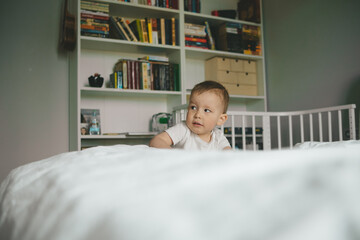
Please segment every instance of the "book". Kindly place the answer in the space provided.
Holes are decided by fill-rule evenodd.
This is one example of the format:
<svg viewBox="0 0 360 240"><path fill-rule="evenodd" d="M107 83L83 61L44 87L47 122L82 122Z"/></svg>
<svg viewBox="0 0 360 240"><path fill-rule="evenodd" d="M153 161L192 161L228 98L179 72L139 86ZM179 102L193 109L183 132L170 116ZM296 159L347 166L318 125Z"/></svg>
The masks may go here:
<svg viewBox="0 0 360 240"><path fill-rule="evenodd" d="M111 88L115 88L116 83L115 82L115 77L116 79L115 72L114 72L110 74L109 77L109 87Z"/></svg>
<svg viewBox="0 0 360 240"><path fill-rule="evenodd" d="M123 89L128 89L128 83L127 78L128 80L127 72L128 68L127 67L127 62L124 60L123 59L122 66L123 80L122 85L123 83Z"/></svg>
<svg viewBox="0 0 360 240"><path fill-rule="evenodd" d="M152 30L152 19L150 18L145 18L146 22L147 28L148 41L149 43L153 43Z"/></svg>
<svg viewBox="0 0 360 240"><path fill-rule="evenodd" d="M80 10L80 16L81 20L80 23L81 35L85 36L102 37L109 37L110 34L109 29L109 4L104 3L100 3L85 1L81 1L80 4L81 9Z"/></svg>
<svg viewBox="0 0 360 240"><path fill-rule="evenodd" d="M118 89L122 89L123 87L123 78L122 71L118 71L117 74L117 87Z"/></svg>
<svg viewBox="0 0 360 240"><path fill-rule="evenodd" d="M150 19L152 20L152 40L154 44L159 44L158 32L157 19L155 18Z"/></svg>
<svg viewBox="0 0 360 240"><path fill-rule="evenodd" d="M242 42L243 46L244 54L255 55L261 55L260 33L261 32L260 27L256 26L244 25L242 27Z"/></svg>
<svg viewBox="0 0 360 240"><path fill-rule="evenodd" d="M209 21L205 21L205 31L207 35L208 45L209 45L209 49L213 50L217 49L215 47L215 41L212 35L209 23L207 22Z"/></svg>
<svg viewBox="0 0 360 240"><path fill-rule="evenodd" d="M176 44L176 31L175 18L171 18L171 45L175 46Z"/></svg>
<svg viewBox="0 0 360 240"><path fill-rule="evenodd" d="M161 37L161 44L164 45L166 44L165 31L165 19L163 18L161 18L160 21Z"/></svg>
<svg viewBox="0 0 360 240"><path fill-rule="evenodd" d="M173 80L174 84L174 91L180 91L180 73L179 64L174 63L172 64L173 66L173 71L174 71L173 75L174 81Z"/></svg>
<svg viewBox="0 0 360 240"><path fill-rule="evenodd" d="M109 26L104 26L92 24L91 25L89 24L81 24L81 28L82 30L86 29L95 30L106 32L110 31L109 30Z"/></svg>
<svg viewBox="0 0 360 240"><path fill-rule="evenodd" d="M134 34L136 38L139 41L137 42L141 42L140 38L139 37L138 29L137 28L136 19L134 20L135 19L129 20L131 19L126 19L126 21L130 28Z"/></svg>
<svg viewBox="0 0 360 240"><path fill-rule="evenodd" d="M124 40L126 40L126 37L125 36L118 26L116 22L116 19L112 17L111 17L109 22L110 22L109 30L110 32L110 37L113 38Z"/></svg>
<svg viewBox="0 0 360 240"><path fill-rule="evenodd" d="M193 47L197 47L205 49L209 49L208 48L207 42L203 43L205 42L188 41L185 41L185 46Z"/></svg>
<svg viewBox="0 0 360 240"><path fill-rule="evenodd" d="M172 23L171 19L165 19L165 44L168 45L172 45Z"/></svg>
<svg viewBox="0 0 360 240"><path fill-rule="evenodd" d="M190 23L185 23L184 26L184 31L185 35L191 35L201 37L206 37L205 25L196 24Z"/></svg>
<svg viewBox="0 0 360 240"><path fill-rule="evenodd" d="M185 41L189 41L198 42L206 43L208 42L206 38L202 38L198 37L194 36L196 37L186 35L185 37Z"/></svg>
<svg viewBox="0 0 360 240"><path fill-rule="evenodd" d="M141 30L142 34L143 42L147 43L149 42L148 35L146 20L144 19L140 19Z"/></svg>
<svg viewBox="0 0 360 240"><path fill-rule="evenodd" d="M108 21L109 20L109 16L105 15L101 15L94 13L90 12L86 11L88 12L81 12L80 16L82 17L80 18L86 18L95 19Z"/></svg>
<svg viewBox="0 0 360 240"><path fill-rule="evenodd" d="M131 65L130 61L127 61L127 80L126 78L127 82L127 89L132 89L132 76L131 69Z"/></svg>
<svg viewBox="0 0 360 240"><path fill-rule="evenodd" d="M136 22L136 26L139 38L138 38L140 42L144 42L142 31L141 22L140 20L142 19L136 19L135 22Z"/></svg>
<svg viewBox="0 0 360 240"><path fill-rule="evenodd" d="M130 32L129 33L129 29L127 25L123 20L124 19L120 17L116 17L117 23L123 28L120 30L124 31L125 36L127 36L126 40L127 39L129 41L134 41L134 40Z"/></svg>
<svg viewBox="0 0 360 240"><path fill-rule="evenodd" d="M133 85L134 83L133 89L140 89L142 88L141 79L141 63L138 61L133 61L134 63L134 76Z"/></svg>
<svg viewBox="0 0 360 240"><path fill-rule="evenodd" d="M131 36L131 40L135 42L138 42L138 39L137 38L130 27L126 21L123 17L119 17L118 20L120 20L121 24L124 26L124 30L125 28L128 34L129 35Z"/></svg>
<svg viewBox="0 0 360 240"><path fill-rule="evenodd" d="M159 56L151 55L147 55L149 56L145 56L141 58L138 59L143 60L152 61L161 62L168 62L169 60L169 58L165 56Z"/></svg>
<svg viewBox="0 0 360 240"><path fill-rule="evenodd" d="M220 25L218 29L218 33L216 43L216 48L220 50L234 52L243 53L242 32L242 24L236 23L228 22L221 25Z"/></svg>
<svg viewBox="0 0 360 240"><path fill-rule="evenodd" d="M107 36L109 33L109 31L96 30L88 29L81 29L81 32L82 34L87 33L101 34Z"/></svg>
<svg viewBox="0 0 360 240"><path fill-rule="evenodd" d="M174 45L178 46L180 45L179 32L179 20L177 19L175 19L175 38L176 44Z"/></svg>
<svg viewBox="0 0 360 240"><path fill-rule="evenodd" d="M151 89L150 88L150 78L151 76L150 69L151 71L150 64L151 63L143 61L145 62L141 62L141 66L142 66L141 70L142 78L142 89L147 90Z"/></svg>
<svg viewBox="0 0 360 240"><path fill-rule="evenodd" d="M117 18L113 16L110 18L114 20L113 21L117 26L120 31L125 38L124 40L126 40L131 41L130 37L127 34L125 30L118 20L117 19Z"/></svg>

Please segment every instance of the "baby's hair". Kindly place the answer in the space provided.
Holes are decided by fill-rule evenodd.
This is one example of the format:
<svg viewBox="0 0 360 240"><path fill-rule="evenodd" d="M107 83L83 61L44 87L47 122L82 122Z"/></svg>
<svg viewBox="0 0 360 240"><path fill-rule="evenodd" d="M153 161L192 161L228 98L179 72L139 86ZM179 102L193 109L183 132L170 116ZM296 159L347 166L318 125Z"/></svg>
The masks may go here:
<svg viewBox="0 0 360 240"><path fill-rule="evenodd" d="M227 111L229 100L229 95L227 90L223 85L218 82L212 81L205 81L195 85L191 92L190 98L190 100L194 93L195 94L200 94L207 91L212 91L214 92L222 98L223 102L224 109L223 113L226 113Z"/></svg>

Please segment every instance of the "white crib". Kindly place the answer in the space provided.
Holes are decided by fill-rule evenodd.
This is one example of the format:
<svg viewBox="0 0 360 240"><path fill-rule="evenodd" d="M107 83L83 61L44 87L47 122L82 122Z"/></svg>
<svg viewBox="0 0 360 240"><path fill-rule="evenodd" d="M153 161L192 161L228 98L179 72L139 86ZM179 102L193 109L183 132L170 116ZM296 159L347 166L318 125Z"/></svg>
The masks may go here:
<svg viewBox="0 0 360 240"><path fill-rule="evenodd" d="M355 104L346 105L298 111L280 112L260 112L238 111L228 111L228 120L221 129L229 139L233 149L238 148L245 150L255 150L262 149L266 150L273 149L292 148L297 143L302 143L306 141L313 141L326 142L352 140L356 139L355 116ZM173 108L173 122L177 123L186 119L187 104Z"/></svg>

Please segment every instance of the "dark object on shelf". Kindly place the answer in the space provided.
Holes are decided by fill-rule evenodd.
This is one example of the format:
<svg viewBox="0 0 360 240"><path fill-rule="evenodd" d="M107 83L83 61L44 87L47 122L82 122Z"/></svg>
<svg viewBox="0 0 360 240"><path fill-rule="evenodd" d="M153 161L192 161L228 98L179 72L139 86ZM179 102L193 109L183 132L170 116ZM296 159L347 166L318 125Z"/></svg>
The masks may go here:
<svg viewBox="0 0 360 240"><path fill-rule="evenodd" d="M216 47L216 48L220 50L239 53L243 53L242 34L242 25L238 23L227 22L220 25L217 32Z"/></svg>
<svg viewBox="0 0 360 240"><path fill-rule="evenodd" d="M102 87L104 80L104 78L99 75L101 74L96 73L95 74L91 76L88 78L89 82L89 85L92 87Z"/></svg>
<svg viewBox="0 0 360 240"><path fill-rule="evenodd" d="M238 5L238 19L241 20L259 23L261 22L260 11L260 0L239 0Z"/></svg>
<svg viewBox="0 0 360 240"><path fill-rule="evenodd" d="M215 10L211 12L211 15L216 16L227 18L234 19L236 18L236 11L234 10Z"/></svg>

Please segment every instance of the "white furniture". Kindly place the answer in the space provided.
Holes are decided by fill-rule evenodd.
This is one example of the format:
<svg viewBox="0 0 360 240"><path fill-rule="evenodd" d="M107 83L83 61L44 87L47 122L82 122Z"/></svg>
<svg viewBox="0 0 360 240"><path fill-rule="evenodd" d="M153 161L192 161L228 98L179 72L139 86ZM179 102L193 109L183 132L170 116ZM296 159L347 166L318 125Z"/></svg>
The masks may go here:
<svg viewBox="0 0 360 240"><path fill-rule="evenodd" d="M84 146L106 145L118 143L135 144L148 142L152 135L106 135L92 136L80 134L80 109L100 109L101 121L101 133L141 132L145 133L150 131L150 122L152 115L161 112L171 112L174 106L186 104L188 95L195 84L205 80L205 61L216 56L221 57L251 60L256 61L258 96L231 95L229 111L266 111L266 94L265 65L262 24L248 22L219 17L211 16L211 10L236 9L238 0L208 1L202 1L201 13L192 13L184 11L184 0L179 0L179 9L170 9L117 1L107 1L100 2L110 3L110 15L134 18L157 18L161 17L168 18L174 17L179 20L179 36L180 46L160 45L129 41L81 36L77 30L77 43L76 50L71 54L70 73L70 150L79 150ZM106 88L92 88L88 86L88 77L95 73L100 73L104 78L106 84L109 80L109 76L116 61L120 58L129 57L133 58L142 57L146 55L167 56L171 62L180 64L180 92L166 91L132 90L125 90ZM226 22L234 22L261 27L261 34L262 56L248 55L216 50L210 50L185 47L184 32L184 22L203 24L207 20L211 26L216 26ZM73 0L71 11L76 13L77 29L80 29L80 0Z"/></svg>
<svg viewBox="0 0 360 240"><path fill-rule="evenodd" d="M356 140L355 113L356 104L348 104L350 105L335 106L324 108L313 109L297 111L279 112L262 112L240 111L228 111L228 120L221 128L225 135L229 140L233 149L238 147L244 150L258 150L261 144L260 148L266 150L288 148L292 149L294 145L308 141L328 142L350 140ZM174 122L177 123L186 119L187 105L181 105L173 109ZM243 129L246 129L243 135ZM224 131L225 127L227 131Z"/></svg>

